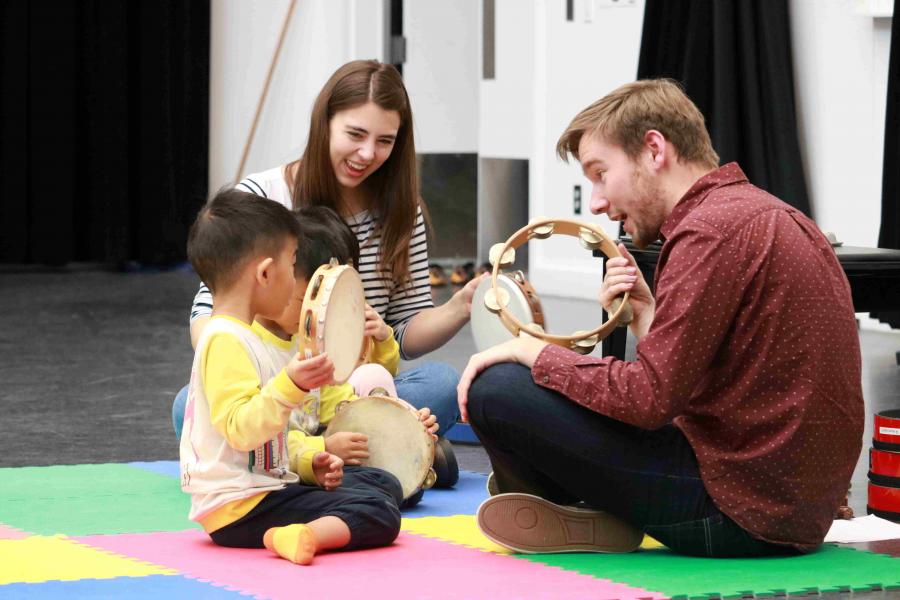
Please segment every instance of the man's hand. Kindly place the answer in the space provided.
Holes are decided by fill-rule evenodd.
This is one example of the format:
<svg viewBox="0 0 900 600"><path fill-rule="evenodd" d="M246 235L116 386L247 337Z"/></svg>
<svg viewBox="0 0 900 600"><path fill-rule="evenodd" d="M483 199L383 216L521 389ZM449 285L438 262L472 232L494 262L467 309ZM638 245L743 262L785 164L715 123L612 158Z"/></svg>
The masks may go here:
<svg viewBox="0 0 900 600"><path fill-rule="evenodd" d="M325 352L312 358L304 359L298 352L289 362L286 368L286 372L295 385L301 389L307 391L333 383L334 365Z"/></svg>
<svg viewBox="0 0 900 600"><path fill-rule="evenodd" d="M612 312L611 307L613 300L626 292L630 292L629 301L633 314L631 326L632 332L639 340L646 333L653 319L655 311L655 300L634 259L622 243L618 247L622 257L608 259L606 263L606 274L599 293L599 301L607 312Z"/></svg>
<svg viewBox="0 0 900 600"><path fill-rule="evenodd" d="M461 376L457 389L458 403L462 420L467 423L468 419L467 405L468 392L472 382L479 373L490 366L501 363L519 363L530 369L547 343L525 333L520 333L519 337L500 344L472 356Z"/></svg>
<svg viewBox="0 0 900 600"><path fill-rule="evenodd" d="M364 333L378 342L382 342L388 339L391 334L391 330L385 323L381 317L370 305L366 304L365 309L365 326Z"/></svg>
<svg viewBox="0 0 900 600"><path fill-rule="evenodd" d="M368 438L365 434L350 432L337 432L325 438L325 450L330 453L342 459L345 464L350 465L360 465L364 459L369 458L368 447L367 442Z"/></svg>
<svg viewBox="0 0 900 600"><path fill-rule="evenodd" d="M433 415L428 407L424 407L416 411L420 420L435 440L437 440L437 432L439 427L436 415Z"/></svg>
<svg viewBox="0 0 900 600"><path fill-rule="evenodd" d="M341 486L343 475L343 461L339 457L327 452L319 452L314 455L312 463L315 477L320 486L329 491Z"/></svg>

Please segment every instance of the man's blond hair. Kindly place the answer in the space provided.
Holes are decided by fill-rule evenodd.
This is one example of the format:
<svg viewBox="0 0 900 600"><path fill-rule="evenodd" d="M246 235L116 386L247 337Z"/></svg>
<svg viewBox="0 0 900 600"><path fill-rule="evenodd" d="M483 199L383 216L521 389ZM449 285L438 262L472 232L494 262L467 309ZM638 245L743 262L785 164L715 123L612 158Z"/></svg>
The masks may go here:
<svg viewBox="0 0 900 600"><path fill-rule="evenodd" d="M657 130L675 147L679 160L712 168L718 167L719 158L712 146L703 115L675 81L668 79L651 79L625 84L589 106L576 115L558 141L557 152L562 160L567 161L570 154L578 160L578 148L584 135L599 135L605 140L621 147L629 158L635 159L644 147L644 134L650 130Z"/></svg>

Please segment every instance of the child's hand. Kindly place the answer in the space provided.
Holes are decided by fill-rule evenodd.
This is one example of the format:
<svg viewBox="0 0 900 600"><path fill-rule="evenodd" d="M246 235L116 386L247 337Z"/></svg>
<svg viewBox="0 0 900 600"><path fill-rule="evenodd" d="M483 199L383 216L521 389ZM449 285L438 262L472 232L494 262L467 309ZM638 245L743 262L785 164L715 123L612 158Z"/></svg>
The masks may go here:
<svg viewBox="0 0 900 600"><path fill-rule="evenodd" d="M365 311L365 335L373 338L379 342L383 342L391 335L391 331L380 316L370 305L366 304Z"/></svg>
<svg viewBox="0 0 900 600"><path fill-rule="evenodd" d="M333 383L334 365L325 352L312 358L304 359L298 352L290 361L286 367L286 371L291 380L302 390L307 391Z"/></svg>
<svg viewBox="0 0 900 600"><path fill-rule="evenodd" d="M348 465L360 465L363 460L369 457L367 442L368 437L364 434L351 432L339 432L333 434L325 439L325 447L326 451L339 457Z"/></svg>
<svg viewBox="0 0 900 600"><path fill-rule="evenodd" d="M431 413L429 407L424 407L416 411L420 420L435 440L437 439L437 432L439 427L436 416Z"/></svg>
<svg viewBox="0 0 900 600"><path fill-rule="evenodd" d="M314 455L312 463L314 474L317 482L325 489L330 491L340 486L342 482L343 474L343 461L339 457L327 452L319 452Z"/></svg>

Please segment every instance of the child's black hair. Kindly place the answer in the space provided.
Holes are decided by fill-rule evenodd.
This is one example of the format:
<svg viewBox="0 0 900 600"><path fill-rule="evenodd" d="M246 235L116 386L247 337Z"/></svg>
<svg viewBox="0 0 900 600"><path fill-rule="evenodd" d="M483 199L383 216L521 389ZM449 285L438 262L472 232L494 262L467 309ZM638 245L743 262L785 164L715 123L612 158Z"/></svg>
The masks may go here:
<svg viewBox="0 0 900 600"><path fill-rule="evenodd" d="M349 227L334 210L324 206L309 206L294 211L300 231L295 267L295 277L309 280L317 268L335 258L342 264L351 264L358 269L360 251L357 238Z"/></svg>
<svg viewBox="0 0 900 600"><path fill-rule="evenodd" d="M190 230L187 245L188 258L198 275L213 293L231 286L246 261L256 255L277 256L286 241L298 237L300 228L297 220L286 207L277 202L231 188L225 188L212 197L200 211Z"/></svg>

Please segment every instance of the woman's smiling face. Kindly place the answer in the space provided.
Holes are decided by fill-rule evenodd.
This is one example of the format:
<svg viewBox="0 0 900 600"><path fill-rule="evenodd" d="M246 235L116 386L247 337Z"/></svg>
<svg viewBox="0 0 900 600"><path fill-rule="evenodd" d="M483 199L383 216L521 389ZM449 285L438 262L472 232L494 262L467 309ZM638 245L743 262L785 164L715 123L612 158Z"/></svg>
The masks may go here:
<svg viewBox="0 0 900 600"><path fill-rule="evenodd" d="M397 111L383 109L370 100L364 104L353 108L337 112L330 121L330 158L335 175L340 185L345 188L356 188L388 159L393 149L401 124L400 116Z"/></svg>

